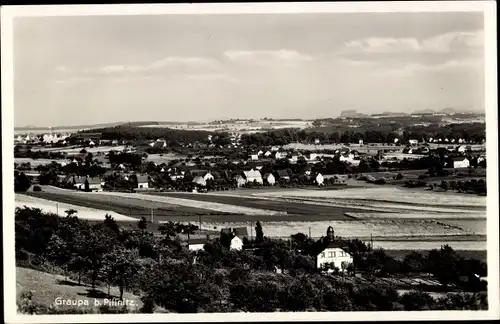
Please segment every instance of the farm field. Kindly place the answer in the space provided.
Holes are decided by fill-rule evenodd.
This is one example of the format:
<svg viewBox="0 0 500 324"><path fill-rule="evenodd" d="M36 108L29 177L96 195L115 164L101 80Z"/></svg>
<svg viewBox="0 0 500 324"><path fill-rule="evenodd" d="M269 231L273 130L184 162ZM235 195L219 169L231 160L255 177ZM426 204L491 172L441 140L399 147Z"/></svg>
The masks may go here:
<svg viewBox="0 0 500 324"><path fill-rule="evenodd" d="M178 154L172 153L168 153L166 154L148 154L146 161L151 162L153 162L159 164L163 163L167 163L172 160L178 159L182 159L186 158L186 156Z"/></svg>
<svg viewBox="0 0 500 324"><path fill-rule="evenodd" d="M16 204L17 202L17 196L32 198L39 198L40 204L44 203L49 208L55 208L56 203L71 205L73 209L79 211L88 208L98 211L103 219L107 209L108 210L118 214L127 215L127 220L135 220L144 217L151 218L151 213L153 210L153 216L155 221L178 221L182 220L191 221L198 221L198 216L221 218L226 215L223 213L215 213L210 210L206 210L175 205L168 203L161 203L135 198L128 198L122 197L117 199L116 197L66 190L62 190L55 192L27 192L28 196L22 195L16 195Z"/></svg>
<svg viewBox="0 0 500 324"><path fill-rule="evenodd" d="M392 203L399 203L414 206L447 207L462 207L478 209L486 209L486 197L448 193L431 193L424 190L419 190L386 186L388 187L360 188L351 188L343 190L320 191L314 190L287 191L266 193L266 196L271 196L279 198L288 198L301 197L305 198L346 199L361 201L371 200L372 201Z"/></svg>
<svg viewBox="0 0 500 324"><path fill-rule="evenodd" d="M81 206L66 202L62 202L34 197L21 194L15 194L15 207L23 208L24 206L32 208L39 208L44 212L56 214L63 216L65 215L65 211L72 209L77 210L79 218L90 220L104 220L107 213L118 221L135 219L114 211Z"/></svg>
<svg viewBox="0 0 500 324"><path fill-rule="evenodd" d="M451 240L470 237L477 240L478 236L473 232L443 223L432 221L415 220L409 221L374 220L366 221L341 221L337 220L327 221L268 221L261 218L260 221L266 236L287 238L299 232L308 235L310 229L311 237L318 238L325 235L328 226L332 226L337 236L364 239L369 239L371 234L375 239L379 238L394 241L400 241L404 244L408 244L408 240L422 240L435 238L435 240L442 240L446 239ZM216 222L204 221L203 224L206 229L211 229L220 231L222 228L247 227L248 233L254 230L255 223L248 221L218 221Z"/></svg>
<svg viewBox="0 0 500 324"><path fill-rule="evenodd" d="M117 151L123 151L125 148L124 144L119 146L102 146L94 147L90 148L90 147L83 148L78 146L76 147L71 147L51 148L47 148L33 149L34 151L38 150L43 151L60 152L64 152L70 154L75 154L79 153L82 149L84 149L89 153L95 154L95 153L99 152L104 153L108 152L112 150Z"/></svg>
<svg viewBox="0 0 500 324"><path fill-rule="evenodd" d="M455 249L455 252L460 256L464 258L471 258L479 260L483 262L487 262L487 253L486 249L482 250L459 250ZM385 250L386 253L391 256L398 259L404 259L405 256L412 252L412 250L410 249L403 249L401 250L391 249L389 250ZM425 249L418 251L424 254L428 252L430 250Z"/></svg>
<svg viewBox="0 0 500 324"><path fill-rule="evenodd" d="M31 167L34 168L40 165L45 165L50 164L53 162L59 163L66 162L66 163L71 162L67 159L41 159L21 158L14 158L14 162L18 164L26 163L30 163Z"/></svg>
<svg viewBox="0 0 500 324"><path fill-rule="evenodd" d="M183 198L181 199L203 202L212 202L224 204L229 204L238 206L242 206L250 208L262 208L278 212L286 212L287 215L303 215L304 219L312 220L316 217L322 217L324 220L326 215L328 219L350 219L350 217L343 215L347 212L351 212L362 211L352 208L333 208L330 206L323 206L319 205L315 206L308 205L298 202L286 202L267 199L263 199L260 197L248 197L224 195L208 194L176 193L150 193L151 195L158 196L162 196L172 198Z"/></svg>

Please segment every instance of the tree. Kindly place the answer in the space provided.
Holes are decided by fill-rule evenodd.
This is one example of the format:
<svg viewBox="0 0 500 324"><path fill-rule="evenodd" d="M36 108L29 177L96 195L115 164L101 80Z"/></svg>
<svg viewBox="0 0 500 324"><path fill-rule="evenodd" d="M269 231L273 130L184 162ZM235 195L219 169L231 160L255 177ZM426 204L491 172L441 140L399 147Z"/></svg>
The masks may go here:
<svg viewBox="0 0 500 324"><path fill-rule="evenodd" d="M104 227L110 229L113 233L118 234L119 234L120 230L120 228L116 221L111 215L107 214L106 213L103 223Z"/></svg>
<svg viewBox="0 0 500 324"><path fill-rule="evenodd" d="M452 248L448 245L443 245L440 250L431 250L428 254L426 260L426 267L430 273L432 273L441 284L446 287L449 284L457 281L459 276L459 266L460 258Z"/></svg>
<svg viewBox="0 0 500 324"><path fill-rule="evenodd" d="M450 189L450 185L448 181L444 180L443 180L440 185L440 187L446 191Z"/></svg>
<svg viewBox="0 0 500 324"><path fill-rule="evenodd" d="M256 238L255 242L258 244L261 244L263 242L264 236L262 227L259 221L257 221L256 224L255 228L256 232Z"/></svg>
<svg viewBox="0 0 500 324"><path fill-rule="evenodd" d="M400 301L406 311L425 310L429 310L433 309L436 302L427 292L417 291L411 291L404 294L400 297Z"/></svg>
<svg viewBox="0 0 500 324"><path fill-rule="evenodd" d="M18 173L20 172L16 171L14 173L14 188L15 192L26 192L31 186L31 181L28 176L25 175L24 172Z"/></svg>
<svg viewBox="0 0 500 324"><path fill-rule="evenodd" d="M138 262L138 250L127 250L118 246L116 246L103 256L104 261L103 266L105 270L108 283L108 290L111 283L117 284L119 288L120 294L119 298L122 300L125 287L139 270L141 265Z"/></svg>
<svg viewBox="0 0 500 324"><path fill-rule="evenodd" d="M148 223L145 217L143 217L139 220L138 224L138 228L142 231L144 232L147 228L148 227Z"/></svg>

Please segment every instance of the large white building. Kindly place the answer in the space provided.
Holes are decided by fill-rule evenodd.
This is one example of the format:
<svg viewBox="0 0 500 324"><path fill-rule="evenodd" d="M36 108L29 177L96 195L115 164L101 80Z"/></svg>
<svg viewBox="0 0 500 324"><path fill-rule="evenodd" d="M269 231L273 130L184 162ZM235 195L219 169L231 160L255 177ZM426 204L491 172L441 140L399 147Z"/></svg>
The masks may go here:
<svg viewBox="0 0 500 324"><path fill-rule="evenodd" d="M252 169L248 171L243 171L246 182L249 183L258 182L256 183L262 184L263 182L262 176L260 172L253 169Z"/></svg>
<svg viewBox="0 0 500 324"><path fill-rule="evenodd" d="M319 269L326 269L327 272L333 272L335 268L343 272L347 271L348 267L353 264L353 258L348 251L348 249L341 244L339 242L335 241L333 228L329 227L327 230L327 237L323 240L324 244L321 250L317 251L316 258L316 267Z"/></svg>

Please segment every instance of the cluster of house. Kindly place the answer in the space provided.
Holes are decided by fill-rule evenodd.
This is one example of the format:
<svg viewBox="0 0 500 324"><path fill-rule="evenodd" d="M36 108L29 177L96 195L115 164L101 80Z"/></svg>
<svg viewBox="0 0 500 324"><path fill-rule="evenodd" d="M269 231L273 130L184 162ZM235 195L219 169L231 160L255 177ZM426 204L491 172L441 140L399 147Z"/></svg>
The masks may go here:
<svg viewBox="0 0 500 324"><path fill-rule="evenodd" d="M335 239L334 231L331 226L327 228L326 236L318 240L317 248L313 252L313 257L315 262L315 266L319 269L323 269L327 272L333 272L335 268L343 272L347 271L348 267L353 264L353 257L350 253L348 248L338 240ZM246 227L241 227L237 228L225 228L221 230L221 234L229 235L230 241L229 249L233 250L258 250L260 246L253 244L244 244L244 241L249 240L248 232ZM188 249L192 251L198 251L203 250L205 245L210 241L210 235L206 238L190 239L187 240Z"/></svg>
<svg viewBox="0 0 500 324"><path fill-rule="evenodd" d="M67 144L66 139L71 136L69 134L47 133L49 134L35 135L29 135L31 134L23 135L19 135L14 138L14 143L17 144L39 144L37 143L54 144L59 143L64 145Z"/></svg>
<svg viewBox="0 0 500 324"><path fill-rule="evenodd" d="M346 147L334 150L334 154L330 154L319 152L308 152L304 154L298 152L286 150L281 147L274 146L269 150L263 151L261 150L249 153L249 157L251 161L259 161L265 159L272 159L277 160L288 159L290 163L294 164L298 162L300 158L302 158L309 163L315 163L324 158L333 158L338 156L341 161L356 166L361 162L361 158L359 152Z"/></svg>
<svg viewBox="0 0 500 324"><path fill-rule="evenodd" d="M63 183L71 185L74 189L79 190L84 190L88 189L89 191L98 192L102 191L105 183L100 177L93 177L83 176L69 175L61 179ZM149 189L149 175L140 175L136 175L137 181L137 187L136 189L140 190ZM129 176L125 174L124 178L128 180Z"/></svg>

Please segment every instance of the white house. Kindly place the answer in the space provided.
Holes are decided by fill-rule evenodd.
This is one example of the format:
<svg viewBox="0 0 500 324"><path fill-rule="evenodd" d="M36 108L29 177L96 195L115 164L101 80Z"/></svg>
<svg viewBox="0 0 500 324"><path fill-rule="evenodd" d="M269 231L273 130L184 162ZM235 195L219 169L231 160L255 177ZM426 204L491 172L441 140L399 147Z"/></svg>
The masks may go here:
<svg viewBox="0 0 500 324"><path fill-rule="evenodd" d="M314 141L315 146L316 145L319 145L320 144L320 140L316 138Z"/></svg>
<svg viewBox="0 0 500 324"><path fill-rule="evenodd" d="M230 249L233 250L242 250L243 248L243 239L248 236L248 232L246 227L242 227L238 228L234 228L234 229L229 228L225 228L221 230L221 233L224 233L228 235L231 235L232 237L230 244Z"/></svg>
<svg viewBox="0 0 500 324"><path fill-rule="evenodd" d="M254 182L256 182L262 184L263 182L262 176L260 172L252 169L248 171L243 171L244 175L245 178L247 183Z"/></svg>
<svg viewBox="0 0 500 324"><path fill-rule="evenodd" d="M171 180L176 181L178 179L183 179L185 174L185 171L177 172L176 170L174 173L170 174L170 176Z"/></svg>
<svg viewBox="0 0 500 324"><path fill-rule="evenodd" d="M259 159L259 155L257 154L251 154L251 160L253 160L254 161Z"/></svg>
<svg viewBox="0 0 500 324"><path fill-rule="evenodd" d="M146 175L137 175L137 188L140 189L145 189L149 188L149 183L148 176Z"/></svg>
<svg viewBox="0 0 500 324"><path fill-rule="evenodd" d="M271 173L266 173L264 176L264 180L270 185L274 185L275 183L275 178L273 174Z"/></svg>
<svg viewBox="0 0 500 324"><path fill-rule="evenodd" d="M334 235L333 228L329 227L327 231L327 237L322 241L323 245L320 251L316 251L316 267L319 269L328 269L327 272L334 272L333 268L336 268L340 271L346 271L350 264L353 264L353 258L345 247L335 240Z"/></svg>
<svg viewBox="0 0 500 324"><path fill-rule="evenodd" d="M452 158L453 164L453 168L468 168L470 165L470 161L465 157L454 157Z"/></svg>
<svg viewBox="0 0 500 324"><path fill-rule="evenodd" d="M316 153L310 153L309 156L309 160L311 161L315 161L316 159L321 157L323 155Z"/></svg>
<svg viewBox="0 0 500 324"><path fill-rule="evenodd" d="M275 152L279 150L281 148L277 146L272 146L271 149L271 151Z"/></svg>
<svg viewBox="0 0 500 324"><path fill-rule="evenodd" d="M275 159L277 160L286 158L288 154L286 153L288 152L281 151L281 152L279 151L275 153Z"/></svg>
<svg viewBox="0 0 500 324"><path fill-rule="evenodd" d="M464 145L462 145L458 147L457 151L461 153L465 153L467 151L467 147Z"/></svg>
<svg viewBox="0 0 500 324"><path fill-rule="evenodd" d="M194 251L203 250L206 243L206 240L204 239L191 239L189 240L188 241L188 248L190 251Z"/></svg>
<svg viewBox="0 0 500 324"><path fill-rule="evenodd" d="M207 184L205 179L204 178L200 176L196 176L192 181L194 183L201 186L206 186L206 184Z"/></svg>
<svg viewBox="0 0 500 324"><path fill-rule="evenodd" d="M237 186L238 187L244 186L243 185L247 182L243 176L239 175L238 175L233 179L235 179Z"/></svg>
<svg viewBox="0 0 500 324"><path fill-rule="evenodd" d="M410 145L417 145L418 144L418 140L414 139L410 139L409 142Z"/></svg>
<svg viewBox="0 0 500 324"><path fill-rule="evenodd" d="M318 173L315 178L316 183L319 185L323 185L324 181L324 179L321 173Z"/></svg>
<svg viewBox="0 0 500 324"><path fill-rule="evenodd" d="M259 150L257 154L259 156L264 154L265 153L261 150Z"/></svg>
<svg viewBox="0 0 500 324"><path fill-rule="evenodd" d="M266 151L264 154L265 157L270 157L272 154L272 152L270 151Z"/></svg>
<svg viewBox="0 0 500 324"><path fill-rule="evenodd" d="M206 181L215 179L214 178L214 176L209 172L207 172L203 177L203 179Z"/></svg>

